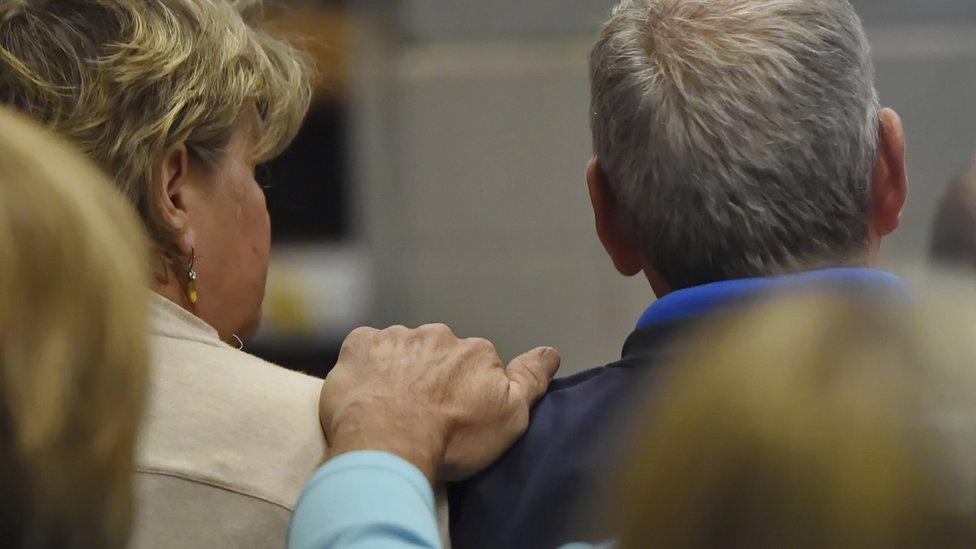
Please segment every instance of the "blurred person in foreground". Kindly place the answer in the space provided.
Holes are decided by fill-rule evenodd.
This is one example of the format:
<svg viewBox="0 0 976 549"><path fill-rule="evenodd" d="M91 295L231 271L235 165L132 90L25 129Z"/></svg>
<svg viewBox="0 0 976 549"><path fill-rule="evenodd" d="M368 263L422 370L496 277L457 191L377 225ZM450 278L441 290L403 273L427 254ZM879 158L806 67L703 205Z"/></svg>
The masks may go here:
<svg viewBox="0 0 976 549"><path fill-rule="evenodd" d="M713 319L682 342L676 362L644 416L639 440L627 457L618 488L617 522L623 547L972 547L976 542L976 378L972 292L947 292L911 303L851 296L807 294L775 300Z"/></svg>
<svg viewBox="0 0 976 549"><path fill-rule="evenodd" d="M73 149L5 109L0 109L0 488L5 496L0 515L0 536L4 547L96 547L119 548L127 546L133 513L132 470L137 427L142 417L147 386L148 345L146 336L148 312L145 293L147 244L136 216L103 175Z"/></svg>
<svg viewBox="0 0 976 549"><path fill-rule="evenodd" d="M617 452L614 439L633 413L632 391L644 377L655 376L666 354L664 341L703 314L772 287L821 283L848 287L851 292L905 293L904 283L892 275L875 270L882 239L898 227L907 192L904 133L897 114L879 106L868 43L858 17L848 0L625 0L616 7L601 32L591 56L591 121L595 154L586 174L598 236L618 271L625 276L644 275L658 300L649 307L626 342L619 362L557 381L534 411L528 434L484 474L450 488L452 540L456 549L476 547L552 547L571 539L600 539L602 532L574 514L584 498L606 482Z"/></svg>
<svg viewBox="0 0 976 549"><path fill-rule="evenodd" d="M826 290L822 293L799 292L722 313L675 341L675 358L652 399L619 473L614 473L615 500L602 510L613 524L616 541L603 544L625 548L660 547L972 547L976 542L976 372L971 363L976 350L968 329L976 322L971 308L959 307L959 293L951 301L923 300L919 305ZM326 463L305 490L296 510L290 549L365 547L439 547L430 485L422 471L437 466L420 456L437 455L442 442L405 431L364 433L351 426L408 412L438 419L457 410L456 402L439 402L420 391L407 398L388 399L383 409L375 405L357 410L323 408L323 423L335 447L345 447L349 438L363 452L341 455ZM407 390L378 366L352 369L341 363L336 367L343 380L326 380L326 396L362 394L379 385L395 396ZM413 364L400 369L401 379L410 380L423 369Z"/></svg>
<svg viewBox="0 0 976 549"><path fill-rule="evenodd" d="M106 171L140 217L152 243L151 315L149 329L152 364L149 399L136 462L137 517L133 540L135 547L280 546L301 485L325 456L325 444L316 416L320 380L271 365L238 349L237 339L248 339L259 322L268 262L270 229L264 194L254 178L254 167L281 152L298 130L310 99L309 75L303 60L292 48L247 23L229 2L206 0L165 0L149 2L77 0L7 1L0 2L0 102L20 110L65 137Z"/></svg>
<svg viewBox="0 0 976 549"><path fill-rule="evenodd" d="M931 262L943 268L952 268L971 274L976 270L976 156L967 169L961 173L945 192L936 210L930 244L929 254Z"/></svg>

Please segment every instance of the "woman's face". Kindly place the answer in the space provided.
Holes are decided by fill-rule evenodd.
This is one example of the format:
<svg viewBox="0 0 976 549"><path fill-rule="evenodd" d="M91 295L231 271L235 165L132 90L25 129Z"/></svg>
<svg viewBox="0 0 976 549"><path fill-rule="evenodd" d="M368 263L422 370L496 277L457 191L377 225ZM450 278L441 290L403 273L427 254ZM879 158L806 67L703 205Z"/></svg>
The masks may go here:
<svg viewBox="0 0 976 549"><path fill-rule="evenodd" d="M187 190L187 208L192 210L192 239L195 256L196 283L199 297L194 309L195 314L215 328L224 341L230 341L235 334L244 339L253 335L260 322L270 251L270 223L264 193L254 177L255 165L254 150L260 136L261 122L256 110L251 107L241 118L224 157L219 164L206 170L206 176Z"/></svg>

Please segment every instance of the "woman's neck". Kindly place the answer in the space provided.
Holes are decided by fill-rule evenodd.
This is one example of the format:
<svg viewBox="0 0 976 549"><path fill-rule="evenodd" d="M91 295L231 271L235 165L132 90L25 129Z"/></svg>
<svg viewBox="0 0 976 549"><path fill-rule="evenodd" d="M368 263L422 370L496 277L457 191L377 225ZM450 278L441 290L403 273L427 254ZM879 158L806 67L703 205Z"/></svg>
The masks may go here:
<svg viewBox="0 0 976 549"><path fill-rule="evenodd" d="M177 276L171 272L167 272L164 277L156 277L152 288L154 292L190 312L196 314L186 295L186 291L181 284Z"/></svg>

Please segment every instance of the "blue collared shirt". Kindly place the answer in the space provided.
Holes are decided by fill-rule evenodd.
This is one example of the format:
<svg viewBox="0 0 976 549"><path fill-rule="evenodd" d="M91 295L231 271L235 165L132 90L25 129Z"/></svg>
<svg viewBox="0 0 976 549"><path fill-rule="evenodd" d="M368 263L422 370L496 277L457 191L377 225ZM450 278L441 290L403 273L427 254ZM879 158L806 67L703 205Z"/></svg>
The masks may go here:
<svg viewBox="0 0 976 549"><path fill-rule="evenodd" d="M878 270L865 268L830 268L780 276L764 278L752 278L721 281L676 291L666 295L652 304L641 317L637 325L638 330L674 321L700 316L749 297L774 291L786 291L792 289L826 287L833 291L849 291L862 296L871 295L883 298L888 297L903 299L910 295L909 287L902 279L893 274Z"/></svg>

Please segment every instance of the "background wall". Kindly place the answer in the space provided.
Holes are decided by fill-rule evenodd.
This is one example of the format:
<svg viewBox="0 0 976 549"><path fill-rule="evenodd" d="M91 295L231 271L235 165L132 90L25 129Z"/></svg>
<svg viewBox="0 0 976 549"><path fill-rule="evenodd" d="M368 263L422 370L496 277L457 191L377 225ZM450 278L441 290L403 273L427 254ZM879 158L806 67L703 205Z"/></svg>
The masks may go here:
<svg viewBox="0 0 976 549"><path fill-rule="evenodd" d="M616 1L612 0L589 0L570 2L562 0L447 0L400 0L396 2L372 2L372 4L395 10L398 24L404 35L416 40L468 39L475 37L550 36L591 30L600 24ZM976 20L976 4L969 0L851 0L868 24L904 22Z"/></svg>
<svg viewBox="0 0 976 549"><path fill-rule="evenodd" d="M377 294L370 318L374 324L448 322L461 334L489 337L509 356L538 344L552 344L563 352L565 374L615 359L638 314L653 298L645 282L620 278L606 259L594 234L582 173L590 154L587 113L586 57L598 25L610 8L609 0L570 3L563 0L403 0L396 3L360 2L353 64L353 169L359 235L373 261ZM902 114L910 141L911 202L902 228L886 249L886 262L916 261L923 254L932 209L942 188L976 148L976 111L972 99L976 84L976 4L970 0L863 0L856 3L867 24L875 50L881 98Z"/></svg>

